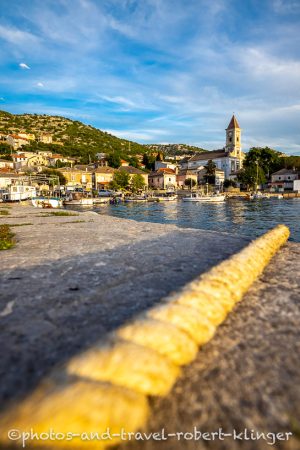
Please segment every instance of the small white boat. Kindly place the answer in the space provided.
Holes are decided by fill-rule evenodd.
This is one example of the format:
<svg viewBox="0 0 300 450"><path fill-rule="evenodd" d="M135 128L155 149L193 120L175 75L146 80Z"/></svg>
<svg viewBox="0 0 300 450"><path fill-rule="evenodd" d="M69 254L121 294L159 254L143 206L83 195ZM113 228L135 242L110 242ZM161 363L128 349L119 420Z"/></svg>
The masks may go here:
<svg viewBox="0 0 300 450"><path fill-rule="evenodd" d="M143 196L133 196L129 197L125 197L125 199L124 199L126 203L129 202L146 202L147 200L147 198Z"/></svg>
<svg viewBox="0 0 300 450"><path fill-rule="evenodd" d="M63 199L58 197L49 197L39 196L41 197L36 197L32 198L32 204L34 207L45 208L61 208L63 205Z"/></svg>
<svg viewBox="0 0 300 450"><path fill-rule="evenodd" d="M284 198L282 194L275 194L277 195L272 195L271 198L279 199L283 199Z"/></svg>
<svg viewBox="0 0 300 450"><path fill-rule="evenodd" d="M270 198L270 195L266 193L257 192L253 194L253 199L266 199Z"/></svg>
<svg viewBox="0 0 300 450"><path fill-rule="evenodd" d="M186 202L211 202L215 203L224 202L225 200L225 195L223 194L219 194L207 195L196 193L191 193L191 195L187 197L183 197L182 200Z"/></svg>
<svg viewBox="0 0 300 450"><path fill-rule="evenodd" d="M78 206L92 206L94 202L93 200L95 200L92 198L77 198L79 199L74 199L67 201L64 202L64 205L69 206L73 206L71 205Z"/></svg>
<svg viewBox="0 0 300 450"><path fill-rule="evenodd" d="M162 194L154 197L155 200L161 202L170 201L176 201L177 199L177 195L175 194Z"/></svg>

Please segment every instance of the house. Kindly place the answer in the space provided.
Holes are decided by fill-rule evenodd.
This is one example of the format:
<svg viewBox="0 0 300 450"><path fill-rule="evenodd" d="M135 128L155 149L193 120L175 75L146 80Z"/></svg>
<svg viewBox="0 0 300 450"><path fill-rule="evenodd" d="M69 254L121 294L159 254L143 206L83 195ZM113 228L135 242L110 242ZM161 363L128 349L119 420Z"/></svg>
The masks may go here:
<svg viewBox="0 0 300 450"><path fill-rule="evenodd" d="M210 160L214 162L217 169L224 171L225 177L227 179L232 178L232 174L238 172L241 168L243 163L244 155L241 149L241 129L234 114L226 130L226 144L224 148L216 150L198 153L189 159L187 163L187 168L196 170L207 165Z"/></svg>
<svg viewBox="0 0 300 450"><path fill-rule="evenodd" d="M14 150L16 150L21 147L21 146L30 144L30 140L26 137L23 137L19 135L12 134L7 136L6 139L7 144L11 146Z"/></svg>
<svg viewBox="0 0 300 450"><path fill-rule="evenodd" d="M42 154L37 153L32 156L27 158L27 164L26 164L28 168L33 168L39 170L44 167L46 167L49 165L49 161L47 156L45 156Z"/></svg>
<svg viewBox="0 0 300 450"><path fill-rule="evenodd" d="M50 144L54 141L52 139L52 135L51 133L43 132L41 133L40 134L38 139L40 143L41 142L46 144Z"/></svg>
<svg viewBox="0 0 300 450"><path fill-rule="evenodd" d="M19 133L18 136L22 138L28 139L30 141L34 141L35 139L35 135L31 133Z"/></svg>
<svg viewBox="0 0 300 450"><path fill-rule="evenodd" d="M128 167L129 165L129 163L125 160L121 159L120 163L121 165L121 167Z"/></svg>
<svg viewBox="0 0 300 450"><path fill-rule="evenodd" d="M8 169L12 169L14 168L14 164L13 161L2 159L0 159L0 168L3 169L3 168L6 169L6 168Z"/></svg>
<svg viewBox="0 0 300 450"><path fill-rule="evenodd" d="M157 171L159 169L164 168L168 168L174 170L176 173L178 166L177 168L177 164L172 163L165 161L155 161L155 165L154 170Z"/></svg>
<svg viewBox="0 0 300 450"><path fill-rule="evenodd" d="M127 165L128 166L122 166L122 164L119 168L119 169L128 173L130 177L130 181L131 181L134 175L138 174L142 176L144 180L145 186L148 187L148 174L141 170L131 166Z"/></svg>
<svg viewBox="0 0 300 450"><path fill-rule="evenodd" d="M0 171L0 189L6 189L7 187L17 183L19 181L20 177L21 176L15 173L5 172Z"/></svg>
<svg viewBox="0 0 300 450"><path fill-rule="evenodd" d="M197 171L185 168L180 170L179 171L176 178L177 183L178 187L183 188L187 186L190 187L189 185L186 185L186 182L190 181L191 179L194 180L196 186L198 183L198 176Z"/></svg>
<svg viewBox="0 0 300 450"><path fill-rule="evenodd" d="M153 189L175 189L176 185L177 185L176 174L174 170L167 168L162 168L150 173L149 176L149 186Z"/></svg>
<svg viewBox="0 0 300 450"><path fill-rule="evenodd" d="M65 177L67 181L66 186L69 187L82 187L87 190L91 190L93 187L93 171L90 167L86 166L77 166L73 167L66 167L58 169Z"/></svg>
<svg viewBox="0 0 300 450"><path fill-rule="evenodd" d="M93 171L93 187L96 189L103 189L107 188L108 184L113 180L113 176L116 170L116 169L113 168L108 166L101 166L99 167Z"/></svg>
<svg viewBox="0 0 300 450"><path fill-rule="evenodd" d="M279 191L277 192L282 192L286 190L291 191L293 191L294 185L294 180L300 180L299 171L295 170L287 169L282 169L272 174L271 173L271 177L270 190L274 192Z"/></svg>
<svg viewBox="0 0 300 450"><path fill-rule="evenodd" d="M54 167L56 166L58 162L60 162L64 164L71 164L71 166L75 164L76 160L76 158L71 157L67 157L60 154L52 154L51 152L51 156L48 156L49 165L52 167Z"/></svg>

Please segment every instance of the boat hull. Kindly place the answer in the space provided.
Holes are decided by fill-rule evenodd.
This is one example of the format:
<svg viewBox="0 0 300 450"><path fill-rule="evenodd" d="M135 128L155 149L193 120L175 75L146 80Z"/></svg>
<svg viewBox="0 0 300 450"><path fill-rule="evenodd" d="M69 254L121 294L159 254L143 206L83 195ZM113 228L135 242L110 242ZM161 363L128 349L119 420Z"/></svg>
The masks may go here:
<svg viewBox="0 0 300 450"><path fill-rule="evenodd" d="M191 202L216 203L224 202L225 200L225 196L199 196L197 197L184 197L182 200L185 202Z"/></svg>
<svg viewBox="0 0 300 450"><path fill-rule="evenodd" d="M60 198L55 198L39 197L35 197L30 201L32 201L32 205L35 207L44 208L61 208L63 205L63 200Z"/></svg>

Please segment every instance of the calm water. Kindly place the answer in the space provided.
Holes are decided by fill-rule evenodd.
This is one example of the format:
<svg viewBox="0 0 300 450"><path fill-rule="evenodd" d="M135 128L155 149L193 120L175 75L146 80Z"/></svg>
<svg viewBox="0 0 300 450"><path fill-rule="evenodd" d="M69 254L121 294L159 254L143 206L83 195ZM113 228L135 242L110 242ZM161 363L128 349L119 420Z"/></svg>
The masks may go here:
<svg viewBox="0 0 300 450"><path fill-rule="evenodd" d="M186 203L182 201L175 202L149 203L143 203L137 204L131 203L116 205L102 205L94 210L101 214L105 214L139 221L175 224L181 227L186 227L228 232L251 237L256 237L271 228L280 223L286 224L291 229L291 240L300 242L300 198L294 199L267 199L251 201L231 200L219 204L191 203Z"/></svg>

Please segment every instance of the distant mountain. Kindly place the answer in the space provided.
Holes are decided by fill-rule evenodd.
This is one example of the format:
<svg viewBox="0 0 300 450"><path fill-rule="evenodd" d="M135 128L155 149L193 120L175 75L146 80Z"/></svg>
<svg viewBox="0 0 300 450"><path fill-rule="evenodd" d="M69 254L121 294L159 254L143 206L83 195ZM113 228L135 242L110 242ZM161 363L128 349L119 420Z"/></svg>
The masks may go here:
<svg viewBox="0 0 300 450"><path fill-rule="evenodd" d="M203 152L208 150L198 147L185 144L148 144L150 145L146 145L146 147L153 151L156 151L161 152L168 156L190 155L194 154L198 152Z"/></svg>

